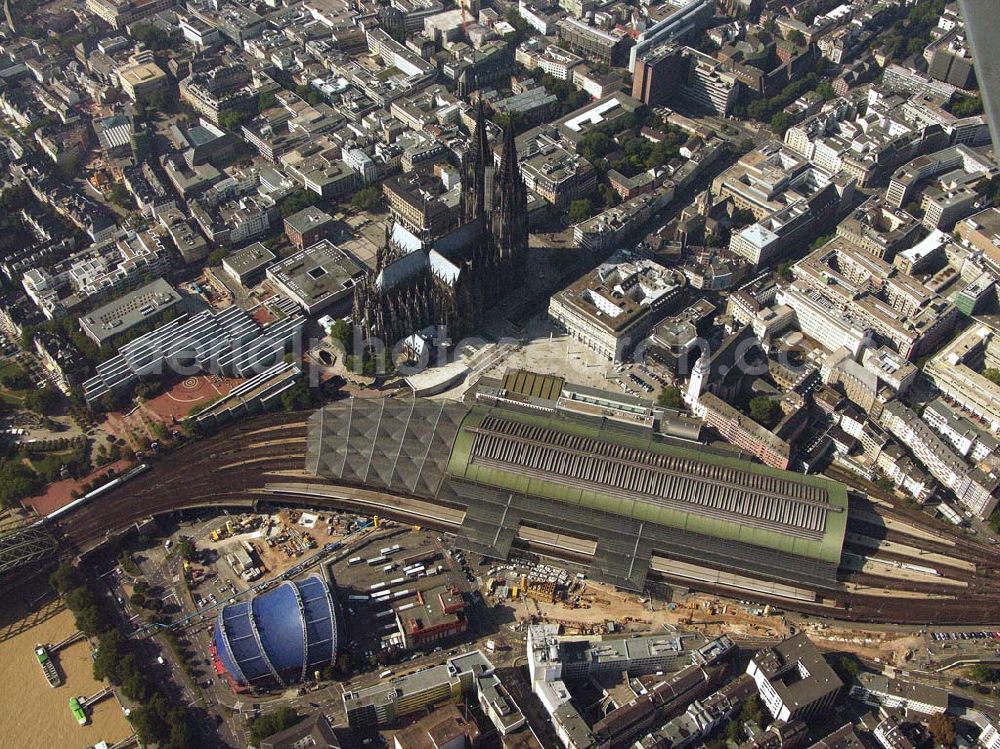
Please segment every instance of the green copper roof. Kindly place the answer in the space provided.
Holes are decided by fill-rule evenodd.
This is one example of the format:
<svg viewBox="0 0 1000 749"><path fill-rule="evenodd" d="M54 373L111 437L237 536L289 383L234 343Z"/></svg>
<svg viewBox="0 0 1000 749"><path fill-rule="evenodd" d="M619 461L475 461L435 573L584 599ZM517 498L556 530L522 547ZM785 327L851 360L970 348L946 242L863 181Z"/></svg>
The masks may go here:
<svg viewBox="0 0 1000 749"><path fill-rule="evenodd" d="M671 527L683 529L706 536L743 542L835 564L839 563L846 529L848 501L846 489L842 484L823 478L779 470L733 457L722 456L712 452L660 441L651 433L628 433L554 415L475 406L462 422L452 449L447 471L452 476L516 492L542 497ZM480 427L490 414L526 425L553 429L567 434L696 462L704 466L734 469L761 477L768 477L801 487L814 487L828 508L821 538L811 538L788 531L757 527L734 517L709 516L702 512L663 506L646 497L625 498L610 491L569 485L565 482L527 474L514 463L509 469L472 462L472 450L476 435L472 430ZM724 491L724 485L705 479L705 492ZM692 474L692 481L699 482L699 477Z"/></svg>

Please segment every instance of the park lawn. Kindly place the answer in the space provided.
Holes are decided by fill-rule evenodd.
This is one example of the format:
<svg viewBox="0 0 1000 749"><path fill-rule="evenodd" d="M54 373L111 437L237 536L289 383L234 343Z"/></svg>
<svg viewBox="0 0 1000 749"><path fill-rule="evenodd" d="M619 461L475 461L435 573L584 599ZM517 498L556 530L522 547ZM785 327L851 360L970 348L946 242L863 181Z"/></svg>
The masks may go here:
<svg viewBox="0 0 1000 749"><path fill-rule="evenodd" d="M73 448L59 451L43 453L25 460L26 464L48 481L59 479L59 472L63 464L72 462L78 455L78 449Z"/></svg>
<svg viewBox="0 0 1000 749"><path fill-rule="evenodd" d="M25 399L25 391L14 391L5 389L0 386L0 401L8 405L19 408L24 406Z"/></svg>
<svg viewBox="0 0 1000 749"><path fill-rule="evenodd" d="M0 400L9 405L16 407L22 407L24 403L26 394L30 390L16 390L10 389L0 386ZM8 360L0 363L0 379L8 375L13 375L17 374L26 375L22 367L14 361Z"/></svg>

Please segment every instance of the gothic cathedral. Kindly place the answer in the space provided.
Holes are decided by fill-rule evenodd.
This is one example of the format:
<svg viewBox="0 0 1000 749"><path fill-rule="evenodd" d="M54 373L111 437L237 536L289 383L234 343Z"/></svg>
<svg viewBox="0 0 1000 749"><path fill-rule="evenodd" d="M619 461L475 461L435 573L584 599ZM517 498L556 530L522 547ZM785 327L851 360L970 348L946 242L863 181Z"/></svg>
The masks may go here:
<svg viewBox="0 0 1000 749"><path fill-rule="evenodd" d="M513 128L505 130L500 161L495 168L487 133L484 107L480 100L472 142L462 159L460 224L454 234L463 238L459 250L445 253L423 243L407 246L388 231L385 246L377 253L374 271L359 282L354 295L353 321L361 326L363 338L378 338L388 346L433 324L454 341L472 332L481 321L483 314L522 282L528 244L527 190L520 172Z"/></svg>

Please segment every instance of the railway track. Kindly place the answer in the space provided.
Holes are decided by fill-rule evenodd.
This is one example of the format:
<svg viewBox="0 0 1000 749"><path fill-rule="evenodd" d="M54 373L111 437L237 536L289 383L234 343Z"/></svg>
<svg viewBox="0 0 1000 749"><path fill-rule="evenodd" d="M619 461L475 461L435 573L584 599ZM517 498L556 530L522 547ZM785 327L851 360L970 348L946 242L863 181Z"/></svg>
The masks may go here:
<svg viewBox="0 0 1000 749"><path fill-rule="evenodd" d="M118 531L148 516L188 507L211 505L248 504L255 500L253 492L263 487L271 472L301 469L304 463L306 425L300 414L281 414L263 415L232 427L211 438L186 445L156 460L151 470L96 501L60 519L52 529L76 548L82 548L96 537L103 538L108 531Z"/></svg>
<svg viewBox="0 0 1000 749"><path fill-rule="evenodd" d="M934 522L919 510L896 504L891 508L851 495L848 509L854 513L848 522L848 530L880 539L916 546L922 550L960 558L974 563L979 567L1000 570L1000 549L969 538L951 538L941 530L941 525ZM909 534L885 525L885 520L896 521L913 527L916 531L938 539L928 538ZM858 514L874 515L884 520L882 525L876 524Z"/></svg>
<svg viewBox="0 0 1000 749"><path fill-rule="evenodd" d="M349 499L265 491L268 484L293 483L330 487L325 480L300 473L304 469L307 425L303 414L274 413L252 418L201 441L191 443L156 459L149 471L53 522L52 530L73 548L81 551L104 539L107 533L120 531L150 516L198 507L249 506L261 501L343 508L353 506ZM906 523L931 538L921 538L852 517L848 527L860 534L891 541L977 564L977 574L938 562L931 564L952 579L970 582L967 588L910 580L901 580L844 571L842 580L866 586L948 597L931 599L897 598L831 590L819 591L821 603L793 602L784 598L755 595L756 599L801 612L863 622L890 621L911 624L996 624L1000 614L1000 557L992 548L963 540L949 546L947 537L927 518L853 498L851 505L868 513ZM902 562L914 559L888 552L868 550L870 557ZM734 591L705 584L697 588L730 596ZM690 585L651 571L649 578ZM448 527L447 518L441 517L441 527ZM393 516L392 508L386 507L386 516Z"/></svg>

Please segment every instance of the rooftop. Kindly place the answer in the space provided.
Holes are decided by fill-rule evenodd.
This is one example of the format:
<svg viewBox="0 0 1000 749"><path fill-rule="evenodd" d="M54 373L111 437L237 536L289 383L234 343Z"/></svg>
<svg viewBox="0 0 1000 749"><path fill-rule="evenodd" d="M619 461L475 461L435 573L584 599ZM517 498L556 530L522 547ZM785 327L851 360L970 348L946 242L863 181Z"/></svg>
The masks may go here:
<svg viewBox="0 0 1000 749"><path fill-rule="evenodd" d="M449 703L440 707L394 735L396 749L438 749L451 744L461 738L463 747L467 743L474 746L480 734L475 722L463 717L457 706Z"/></svg>
<svg viewBox="0 0 1000 749"><path fill-rule="evenodd" d="M258 241L224 258L223 265L236 274L241 276L263 268L276 259L276 254Z"/></svg>
<svg viewBox="0 0 1000 749"><path fill-rule="evenodd" d="M753 664L770 683L780 697L783 704L791 708L808 705L833 690L838 690L844 685L820 652L804 633L799 633L774 646L758 651L753 658Z"/></svg>
<svg viewBox="0 0 1000 749"><path fill-rule="evenodd" d="M315 206L310 206L292 215L285 218L285 225L298 233L303 234L316 226L325 225L333 221L333 217L321 209Z"/></svg>
<svg viewBox="0 0 1000 749"><path fill-rule="evenodd" d="M80 318L80 326L99 343L103 343L154 316L163 313L181 300L179 293L163 279L157 279L93 310Z"/></svg>
<svg viewBox="0 0 1000 749"><path fill-rule="evenodd" d="M332 302L340 295L353 288L357 279L364 275L365 269L347 253L328 240L324 239L270 267L267 272L270 278L277 283L301 305L314 308L328 301Z"/></svg>
<svg viewBox="0 0 1000 749"><path fill-rule="evenodd" d="M683 286L683 277L651 260L645 259L632 259L620 254L613 257L563 290L554 295L553 300L575 308L578 313L591 318L594 324L619 334L665 303L669 295Z"/></svg>
<svg viewBox="0 0 1000 749"><path fill-rule="evenodd" d="M835 563L839 562L846 525L847 496L843 486L826 480L778 470L734 458L729 458L655 439L649 434L630 434L553 415L476 407L463 422L453 447L448 472L454 477L670 526L718 538L728 538ZM572 465L556 459L559 454L577 456ZM622 461L627 453L629 464L639 463L643 468L626 468ZM708 477L719 474L725 483ZM726 499L739 497L735 504Z"/></svg>

